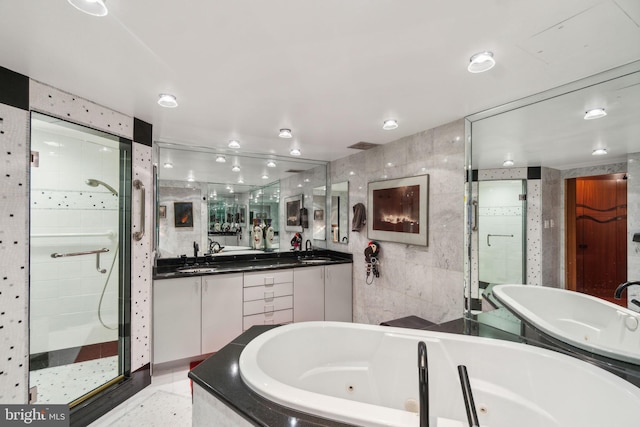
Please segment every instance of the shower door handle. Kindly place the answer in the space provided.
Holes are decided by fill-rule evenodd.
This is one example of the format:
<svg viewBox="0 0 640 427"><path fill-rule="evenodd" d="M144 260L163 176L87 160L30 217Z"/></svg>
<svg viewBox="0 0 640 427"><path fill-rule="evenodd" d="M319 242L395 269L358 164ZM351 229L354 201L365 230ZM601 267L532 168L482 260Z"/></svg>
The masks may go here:
<svg viewBox="0 0 640 427"><path fill-rule="evenodd" d="M479 215L478 208L478 202L475 200L472 201L473 209L473 218L472 231L477 231L478 227L478 213Z"/></svg>
<svg viewBox="0 0 640 427"><path fill-rule="evenodd" d="M145 233L145 218L146 214L145 209L146 209L145 196L145 188L142 182L138 178L132 182L134 189L141 190L140 217L140 231L133 233L134 240L139 241L144 237Z"/></svg>

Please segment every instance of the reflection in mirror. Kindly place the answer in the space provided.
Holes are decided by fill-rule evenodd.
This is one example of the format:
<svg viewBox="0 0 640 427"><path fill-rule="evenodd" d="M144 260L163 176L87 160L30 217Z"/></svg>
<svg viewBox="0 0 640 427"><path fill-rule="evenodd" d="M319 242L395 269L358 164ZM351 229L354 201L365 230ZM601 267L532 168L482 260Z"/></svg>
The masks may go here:
<svg viewBox="0 0 640 427"><path fill-rule="evenodd" d="M465 317L511 333L530 343L551 346L572 354L579 353L574 346L543 334L537 326L535 336L521 336L523 315L510 305L508 309L493 292L493 287L505 283L518 283L563 289L590 295L607 304L613 304L621 315L599 324L593 310L571 306L587 299L556 298L536 307L563 304L562 319L546 319L550 322L570 322L581 339L592 336L588 331L609 329L620 339L630 333L629 325L619 319L627 317L634 328L635 314L640 308L630 301L640 299L640 286L630 286L622 299L614 298L616 287L626 280L640 280L640 243L634 242L632 237L640 228L640 61L568 85L467 118L468 166L466 239L468 257L465 262ZM517 222L520 214L525 216L526 227L522 257L509 247L512 237L507 225ZM636 365L596 356L591 351L579 357L596 359L638 379L640 372ZM514 193L508 202L495 203L497 188L512 182L523 191ZM509 276L508 267L521 262L526 268L522 280ZM585 113L594 108L604 108L608 115L598 119L588 119ZM493 192L482 194L487 183ZM502 223L502 227L492 227L493 222Z"/></svg>
<svg viewBox="0 0 640 427"><path fill-rule="evenodd" d="M282 223L280 204L281 181L287 183L286 193L293 191L290 184L299 177L314 171L320 166L325 170L325 162L289 158L271 155L241 154L231 150L214 151L203 147L194 147L165 143L156 143L154 155L158 167L157 202L158 206L157 243L157 257L162 258L211 254L219 255L250 251L278 250ZM313 181L316 186L326 184L326 174L322 173L321 180ZM261 234L253 227L257 225L262 235L257 244L252 238ZM302 192L296 183L296 193ZM181 218L176 221L176 209Z"/></svg>
<svg viewBox="0 0 640 427"><path fill-rule="evenodd" d="M326 209L326 186L313 188L313 240L326 240L326 217L325 213Z"/></svg>
<svg viewBox="0 0 640 427"><path fill-rule="evenodd" d="M331 195L330 199L331 209L330 214L331 234L332 242L337 243L348 244L349 216L348 181L337 183L331 184Z"/></svg>

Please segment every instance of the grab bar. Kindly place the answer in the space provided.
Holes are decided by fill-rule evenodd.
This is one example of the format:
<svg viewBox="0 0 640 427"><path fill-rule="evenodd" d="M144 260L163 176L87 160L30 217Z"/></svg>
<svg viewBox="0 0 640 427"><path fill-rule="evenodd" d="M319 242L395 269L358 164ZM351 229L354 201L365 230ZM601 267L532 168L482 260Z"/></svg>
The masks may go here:
<svg viewBox="0 0 640 427"><path fill-rule="evenodd" d="M459 365L458 368L459 376L463 395L464 401L469 427L480 427L479 421L475 407L473 396L467 371L466 365Z"/></svg>
<svg viewBox="0 0 640 427"><path fill-rule="evenodd" d="M102 237L102 236L111 238L115 236L115 233L111 231L105 232L81 233L59 233L37 234L33 234L29 237L36 238L51 238L72 237Z"/></svg>
<svg viewBox="0 0 640 427"><path fill-rule="evenodd" d="M146 206L145 199L145 188L142 182L138 178L132 182L134 189L141 190L141 195L140 218L140 231L133 233L134 240L139 241L144 237L145 233L145 218L146 214L145 210Z"/></svg>
<svg viewBox="0 0 640 427"><path fill-rule="evenodd" d="M478 213L479 206L478 208L478 203L475 199L474 201L473 199L472 204L474 208L474 213L473 222L472 231L477 231L478 227L478 219L479 211Z"/></svg>
<svg viewBox="0 0 640 427"><path fill-rule="evenodd" d="M428 365L426 344L421 340L418 344L418 364L419 386L419 421L420 427L429 427L429 396Z"/></svg>
<svg viewBox="0 0 640 427"><path fill-rule="evenodd" d="M80 252L66 253L65 254L53 253L51 255L52 258L70 257L77 256L89 255L96 254L96 269L99 273L104 274L108 271L100 267L100 254L103 253L109 252L109 249L105 248L96 250Z"/></svg>
<svg viewBox="0 0 640 427"><path fill-rule="evenodd" d="M490 237L514 237L514 235L513 234L509 235L503 234L505 235L499 234L487 234L487 246L491 246L490 241Z"/></svg>

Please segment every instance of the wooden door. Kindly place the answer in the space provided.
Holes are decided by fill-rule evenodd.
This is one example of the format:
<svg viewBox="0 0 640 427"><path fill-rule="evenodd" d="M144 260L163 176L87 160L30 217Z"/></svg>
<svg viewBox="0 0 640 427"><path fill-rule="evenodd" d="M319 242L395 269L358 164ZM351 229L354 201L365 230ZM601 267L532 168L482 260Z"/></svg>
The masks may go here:
<svg viewBox="0 0 640 427"><path fill-rule="evenodd" d="M576 290L599 297L611 298L618 284L626 281L627 265L626 243L627 191L627 182L623 173L575 179L575 264Z"/></svg>

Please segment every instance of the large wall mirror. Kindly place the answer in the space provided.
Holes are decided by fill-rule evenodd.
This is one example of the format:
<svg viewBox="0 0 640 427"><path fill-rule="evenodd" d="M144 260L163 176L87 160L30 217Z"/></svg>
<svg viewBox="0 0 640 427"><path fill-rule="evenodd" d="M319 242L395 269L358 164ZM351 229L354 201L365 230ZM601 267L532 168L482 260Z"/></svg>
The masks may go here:
<svg viewBox="0 0 640 427"><path fill-rule="evenodd" d="M183 255L191 256L212 253L217 254L280 250L280 241L289 242L283 229L281 199L296 194L303 194L306 200L316 200L314 188L326 185L326 162L266 155L245 154L234 151L215 151L204 148L156 142L155 159L158 169L157 200L158 210L157 233L157 257L162 258L174 258ZM325 221L311 221L311 226L316 227ZM261 240L257 243L253 238L262 233ZM287 243L281 250L290 250Z"/></svg>
<svg viewBox="0 0 640 427"><path fill-rule="evenodd" d="M349 190L348 185L348 181L337 183L332 183L329 202L330 202L330 227L331 240L335 243L348 244L349 216L349 207L348 194Z"/></svg>
<svg viewBox="0 0 640 427"><path fill-rule="evenodd" d="M469 171L466 191L467 199L466 243L469 256L465 261L465 317L482 321L518 335L522 332L519 316L511 317L513 310L506 310L495 289L497 285L508 283L561 289L591 296L639 312L640 306L631 303L632 298L640 299L640 286L631 286L621 300L614 297L616 286L628 280L640 280L640 243L633 240L640 230L640 62L635 62L550 91L475 115L467 117L467 163ZM565 321L588 327L590 314L582 314L578 307L564 306ZM547 307L570 304L563 299L546 300Z"/></svg>

